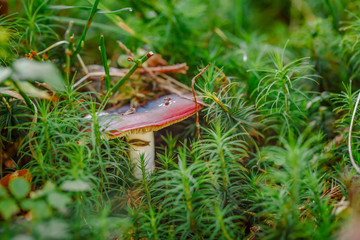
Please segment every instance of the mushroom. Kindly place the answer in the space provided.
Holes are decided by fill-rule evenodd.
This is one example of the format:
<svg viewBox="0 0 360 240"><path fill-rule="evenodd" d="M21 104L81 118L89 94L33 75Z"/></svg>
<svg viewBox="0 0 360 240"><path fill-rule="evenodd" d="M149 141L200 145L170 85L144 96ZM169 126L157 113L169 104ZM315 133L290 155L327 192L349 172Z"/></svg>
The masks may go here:
<svg viewBox="0 0 360 240"><path fill-rule="evenodd" d="M103 113L99 116L100 124L105 126L103 130L111 133L110 138L126 136L128 142L131 148L129 155L131 162L136 165L134 171L134 176L138 179L142 179L142 173L140 166L141 157L144 156L146 176L153 171L155 167L155 155L154 132L181 121L191 116L201 109L201 105L191 100L192 95L184 95L184 97L172 94L174 95L167 95L155 100L147 102L144 106L139 106L137 109L131 108L127 105L120 108L111 110Z"/></svg>

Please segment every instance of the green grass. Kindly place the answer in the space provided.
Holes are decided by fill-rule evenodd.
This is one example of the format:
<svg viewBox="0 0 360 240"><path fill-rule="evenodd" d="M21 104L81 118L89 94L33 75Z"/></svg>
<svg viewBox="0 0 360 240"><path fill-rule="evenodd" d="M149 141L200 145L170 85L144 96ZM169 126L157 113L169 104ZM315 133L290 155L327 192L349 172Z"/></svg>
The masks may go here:
<svg viewBox="0 0 360 240"><path fill-rule="evenodd" d="M349 224L355 224L359 209L358 176L351 163L348 148L349 129L359 91L359 27L360 1L339 0L327 1L214 0L118 1L33 0L10 4L11 15L0 17L0 177L21 169L29 169L32 181L11 180L9 186L0 186L0 236L5 239L80 239L341 239ZM125 104L136 105L167 93L175 85L162 85L157 76L135 73L136 69L149 63L147 53L151 51L160 55L170 64L186 62L189 68L186 74L168 74L191 89L191 80L207 63L212 64L195 82L196 94L205 104L199 114L200 136L198 140L196 118L192 117L156 133L156 170L148 177L142 160L143 179L132 177L134 166L128 156L129 147L124 138L112 139L101 124L99 112ZM111 76L111 67L118 67L119 60L128 57L116 40L123 42L134 55L131 70L122 77ZM356 163L360 163L359 117L356 113L352 133L352 153ZM75 85L86 73L86 67L93 64L104 66L104 77ZM183 87L177 91L192 93ZM133 11L120 11L129 6ZM36 54L51 46L45 53Z"/></svg>

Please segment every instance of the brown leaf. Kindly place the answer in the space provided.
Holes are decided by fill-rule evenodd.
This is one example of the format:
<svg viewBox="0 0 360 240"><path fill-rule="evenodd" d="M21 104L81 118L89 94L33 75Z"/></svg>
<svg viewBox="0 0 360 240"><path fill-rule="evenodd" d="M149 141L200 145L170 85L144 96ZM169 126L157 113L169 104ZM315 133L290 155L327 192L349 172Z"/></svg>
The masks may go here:
<svg viewBox="0 0 360 240"><path fill-rule="evenodd" d="M5 161L5 165L7 168L14 169L16 168L16 166L12 160L9 159Z"/></svg>
<svg viewBox="0 0 360 240"><path fill-rule="evenodd" d="M23 170L18 170L10 174L8 174L0 180L0 185L6 187L6 189L9 185L9 182L14 179L17 178L21 177L23 178L31 184L32 180L31 174L30 173L28 169L21 169Z"/></svg>
<svg viewBox="0 0 360 240"><path fill-rule="evenodd" d="M165 66L168 65L167 61L163 59L161 55L159 54L154 54L151 58L147 60L147 64L149 68L150 67Z"/></svg>

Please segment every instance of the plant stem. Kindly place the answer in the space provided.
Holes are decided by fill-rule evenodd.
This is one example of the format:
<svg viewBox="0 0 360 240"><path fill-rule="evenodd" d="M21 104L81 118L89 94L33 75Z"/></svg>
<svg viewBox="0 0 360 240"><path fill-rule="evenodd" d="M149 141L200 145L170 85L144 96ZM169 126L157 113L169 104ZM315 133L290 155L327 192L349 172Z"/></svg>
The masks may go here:
<svg viewBox="0 0 360 240"><path fill-rule="evenodd" d="M103 34L101 34L100 39L100 50L103 64L105 73L105 77L104 75L106 86L106 91L108 91L111 87L111 81L110 77L109 66L107 60L105 44L104 38Z"/></svg>
<svg viewBox="0 0 360 240"><path fill-rule="evenodd" d="M196 111L196 124L198 140L200 140L200 127L199 120L198 105L196 97L195 88L195 82L196 78L202 75L209 67L211 63L208 63L208 64L205 68L201 69L201 70L197 75L193 77L192 82L192 91L194 99Z"/></svg>
<svg viewBox="0 0 360 240"><path fill-rule="evenodd" d="M68 42L68 45L65 51L66 55L65 71L66 75L66 83L69 87L70 79L71 57L73 53L73 36L71 36L71 35L73 24L72 20L69 24L69 26L65 34L65 37Z"/></svg>
<svg viewBox="0 0 360 240"><path fill-rule="evenodd" d="M327 7L332 17L332 21L333 29L338 32L339 32L338 18L336 14L335 10L332 4L329 0L325 0L325 4Z"/></svg>
<svg viewBox="0 0 360 240"><path fill-rule="evenodd" d="M282 89L285 100L284 98L285 107L285 110L288 116L290 114L289 103L288 97L289 93L288 87L286 83L286 74L283 74L282 78L281 76L282 82L282 86L283 84Z"/></svg>
<svg viewBox="0 0 360 240"><path fill-rule="evenodd" d="M360 94L359 92L356 102L352 115L349 129L348 142L348 150L350 159L353 166L355 170L358 174L360 173L360 169L358 165L356 163L353 156L352 151L352 145L351 141L353 125L355 120L355 117L358 106L360 99Z"/></svg>
<svg viewBox="0 0 360 240"><path fill-rule="evenodd" d="M190 188L189 179L187 175L186 168L186 163L183 159L182 161L183 167L182 172L182 176L183 180L184 188L185 201L187 209L189 213L190 227L191 229L195 234L197 238L198 239L202 239L201 235L200 235L196 226L196 221L193 214L193 208L191 198L191 192Z"/></svg>
<svg viewBox="0 0 360 240"><path fill-rule="evenodd" d="M75 61L77 55L83 47L84 45L84 41L93 19L98 9L99 8L97 8L100 1L101 0L95 0L95 1L94 5L93 5L89 16L87 22L86 26L84 28L81 36L74 52L71 58L70 65Z"/></svg>
<svg viewBox="0 0 360 240"><path fill-rule="evenodd" d="M223 216L219 208L219 207L215 206L217 207L215 207L217 216L221 230L224 235L224 236L226 239L227 240L233 240L233 239L229 234L225 226L224 219L223 221Z"/></svg>
<svg viewBox="0 0 360 240"><path fill-rule="evenodd" d="M222 175L223 186L222 187L225 194L226 192L227 185L226 168L226 164L224 156L223 149L221 148L219 148L219 156L221 160L221 165L222 173L223 177ZM219 142L218 144L220 144Z"/></svg>

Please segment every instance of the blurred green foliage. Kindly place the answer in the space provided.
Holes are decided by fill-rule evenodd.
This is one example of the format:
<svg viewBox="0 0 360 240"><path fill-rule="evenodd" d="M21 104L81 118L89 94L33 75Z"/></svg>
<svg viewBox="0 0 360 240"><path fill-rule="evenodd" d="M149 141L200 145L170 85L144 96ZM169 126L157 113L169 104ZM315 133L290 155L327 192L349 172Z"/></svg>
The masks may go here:
<svg viewBox="0 0 360 240"><path fill-rule="evenodd" d="M14 240L25 236L37 239L321 239L342 238L342 229L357 216L359 209L358 178L350 163L347 145L348 131L359 90L360 67L360 1L348 0L172 0L106 1L84 0L30 0L26 1L10 1L10 16L0 16L0 91L17 90L25 102L5 94L0 95L0 155L1 162L7 148L16 143L20 145L15 154L5 155L17 168L29 168L33 176L33 187L21 180L13 180L9 189L0 187L0 235ZM108 140L98 123L98 112L111 103L99 92L73 86L82 77L80 71L84 68L73 50L77 49L85 65L100 64L123 68L126 57L116 41L120 40L138 57L148 50L158 53L170 64L186 62L189 67L186 75L172 75L190 87L194 75L211 61L211 67L196 81L195 88L206 104L200 114L201 139L197 140L195 122L188 120L183 128L159 139L156 170L149 179L144 175L142 180L135 180L131 175L132 168L126 152L129 146L121 139ZM140 93L153 98L157 88L140 88L141 78L132 78L126 88L120 88L117 100L122 104ZM353 149L355 161L360 163L359 118L356 114L353 135ZM88 16L95 2L102 11ZM109 13L128 6L133 10ZM45 56L38 53L50 46ZM31 211L33 219L24 218ZM112 84L106 76L107 88ZM61 73L67 83L64 88ZM47 82L48 88L37 81ZM98 43L102 33L101 50Z"/></svg>

